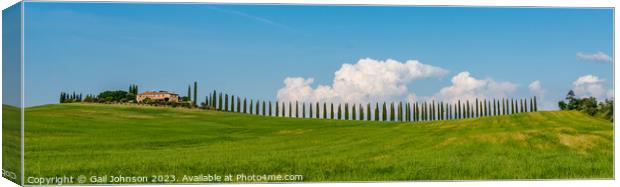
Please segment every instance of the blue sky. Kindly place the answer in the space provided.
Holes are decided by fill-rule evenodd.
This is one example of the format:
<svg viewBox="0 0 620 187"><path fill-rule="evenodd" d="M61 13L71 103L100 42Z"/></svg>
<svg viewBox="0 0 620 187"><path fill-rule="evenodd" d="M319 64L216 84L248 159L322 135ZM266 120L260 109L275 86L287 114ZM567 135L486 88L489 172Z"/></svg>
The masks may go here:
<svg viewBox="0 0 620 187"><path fill-rule="evenodd" d="M441 68L449 72L445 75L409 80L404 83L407 91L396 98L404 99L413 92L416 96L433 97L442 89L452 85L451 78L466 70L475 79L511 83L516 89L506 93L510 97L529 97L536 94L527 88L533 81L538 80L549 103L555 103L574 87L574 83L580 76L593 75L599 79L592 82L607 91L613 88L613 63L599 58L579 58L576 53L588 55L600 53L613 57L613 9L523 8L512 8L352 6L245 5L185 4L51 3L29 2L25 4L25 42L26 106L57 103L58 93L64 90L95 94L105 90L126 89L132 83L140 85L140 90L169 90L185 94L188 85L196 79L199 83L199 98L214 89L253 98L275 100L287 77L313 78L312 89L319 85L332 86L335 72L344 64L356 64L360 59L369 58L381 63L390 58L402 63L408 60L417 60L423 64Z"/></svg>

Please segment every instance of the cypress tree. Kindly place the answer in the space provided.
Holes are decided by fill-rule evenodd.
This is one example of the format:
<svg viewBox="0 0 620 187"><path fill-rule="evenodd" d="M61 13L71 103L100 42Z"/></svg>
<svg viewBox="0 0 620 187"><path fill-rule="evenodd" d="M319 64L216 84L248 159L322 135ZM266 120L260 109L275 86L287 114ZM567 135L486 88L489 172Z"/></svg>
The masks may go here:
<svg viewBox="0 0 620 187"><path fill-rule="evenodd" d="M210 107L209 102L209 96L205 96L205 106L204 104L205 108L208 108L209 105Z"/></svg>
<svg viewBox="0 0 620 187"><path fill-rule="evenodd" d="M228 111L228 107L229 109L228 104L229 106L228 99L228 94L225 94L225 98L224 111Z"/></svg>
<svg viewBox="0 0 620 187"><path fill-rule="evenodd" d="M197 81L194 81L194 94L193 105L196 106L197 102Z"/></svg>
<svg viewBox="0 0 620 187"><path fill-rule="evenodd" d="M241 101L239 96L237 96L237 108L236 112L239 113L241 112Z"/></svg>
<svg viewBox="0 0 620 187"><path fill-rule="evenodd" d="M223 106L223 97L221 92L219 95L219 105L218 110L222 110L223 108L222 104Z"/></svg>
<svg viewBox="0 0 620 187"><path fill-rule="evenodd" d="M247 113L247 98L244 98L243 103L243 113Z"/></svg>
<svg viewBox="0 0 620 187"><path fill-rule="evenodd" d="M309 105L309 118L313 118L313 106L311 102Z"/></svg>
<svg viewBox="0 0 620 187"><path fill-rule="evenodd" d="M334 107L333 103L330 103L330 118L333 119L335 118L334 113Z"/></svg>
<svg viewBox="0 0 620 187"><path fill-rule="evenodd" d="M338 103L337 119L340 120L342 119L341 106L341 105L342 104Z"/></svg>
<svg viewBox="0 0 620 187"><path fill-rule="evenodd" d="M215 110L216 109L217 103L217 98L216 100L217 95L215 90L214 89L212 97L212 101L211 104L212 102L212 106Z"/></svg>
<svg viewBox="0 0 620 187"><path fill-rule="evenodd" d="M395 121L395 113L394 104L392 101L390 104L390 111L389 116L390 114L390 119L388 120L392 121Z"/></svg>
<svg viewBox="0 0 620 187"><path fill-rule="evenodd" d="M315 106L316 109L315 118L319 119L319 114L320 116L319 112L320 114L320 109L319 102L316 102L316 108Z"/></svg>
<svg viewBox="0 0 620 187"><path fill-rule="evenodd" d="M387 119L387 106L385 102L383 104L382 119L382 121L386 121Z"/></svg>
<svg viewBox="0 0 620 187"><path fill-rule="evenodd" d="M249 106L249 113L252 114L253 114L253 109L254 103L253 105L253 100L252 98Z"/></svg>
<svg viewBox="0 0 620 187"><path fill-rule="evenodd" d="M190 100L190 102L192 98L191 95L191 85L188 85L188 89L187 96L188 100Z"/></svg>
<svg viewBox="0 0 620 187"><path fill-rule="evenodd" d="M365 118L364 117L364 107L363 109L362 104L359 104L359 120L362 120L362 122Z"/></svg>
<svg viewBox="0 0 620 187"><path fill-rule="evenodd" d="M536 96L534 96L533 100L534 104L533 102L534 108L534 112L537 112L538 111L537 106L537 100Z"/></svg>
<svg viewBox="0 0 620 187"><path fill-rule="evenodd" d="M279 114L279 101L276 101L275 104L275 116L277 117L281 116Z"/></svg>
<svg viewBox="0 0 620 187"><path fill-rule="evenodd" d="M379 107L378 103L376 103L374 117L375 117L375 121L379 121Z"/></svg>
<svg viewBox="0 0 620 187"><path fill-rule="evenodd" d="M256 115L260 115L260 100L257 100L255 107L257 107L255 109L255 113Z"/></svg>
<svg viewBox="0 0 620 187"><path fill-rule="evenodd" d="M305 102L302 102L302 118L305 118Z"/></svg>
<svg viewBox="0 0 620 187"><path fill-rule="evenodd" d="M286 117L286 106L285 102L281 102L281 115L282 117Z"/></svg>
<svg viewBox="0 0 620 187"><path fill-rule="evenodd" d="M356 114L357 110L356 109L356 104L352 104L351 115L351 120L355 120L357 119L356 116L357 118Z"/></svg>
<svg viewBox="0 0 620 187"><path fill-rule="evenodd" d="M231 107L230 111L233 112L235 112L235 97L233 94L231 97Z"/></svg>
<svg viewBox="0 0 620 187"><path fill-rule="evenodd" d="M344 114L345 120L349 120L349 112L348 107L349 109L348 104L349 103L345 103L344 106Z"/></svg>
<svg viewBox="0 0 620 187"><path fill-rule="evenodd" d="M299 109L298 105L298 101L296 101L295 104L295 118L298 118L299 116L299 112L298 107Z"/></svg>
<svg viewBox="0 0 620 187"><path fill-rule="evenodd" d="M371 121L371 109L370 105L371 107L370 103L367 103L366 112L366 119L367 121Z"/></svg>
<svg viewBox="0 0 620 187"><path fill-rule="evenodd" d="M266 114L266 103L264 100L262 103L262 115L265 116Z"/></svg>
<svg viewBox="0 0 620 187"><path fill-rule="evenodd" d="M268 105L269 109L268 116L272 116L272 104L270 100L269 102L269 107Z"/></svg>
<svg viewBox="0 0 620 187"><path fill-rule="evenodd" d="M457 102L458 106L458 109L457 114L458 118L456 119L462 119L461 107L461 103L459 99Z"/></svg>

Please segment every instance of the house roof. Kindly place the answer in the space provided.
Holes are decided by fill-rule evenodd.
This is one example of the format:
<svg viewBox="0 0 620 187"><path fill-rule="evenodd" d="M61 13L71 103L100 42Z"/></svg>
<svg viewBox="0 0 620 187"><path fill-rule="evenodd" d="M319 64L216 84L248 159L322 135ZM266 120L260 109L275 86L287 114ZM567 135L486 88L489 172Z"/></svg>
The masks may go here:
<svg viewBox="0 0 620 187"><path fill-rule="evenodd" d="M170 92L164 91L154 92L156 91L148 91L146 92L141 93L138 95L156 95L163 94L178 95L178 94Z"/></svg>

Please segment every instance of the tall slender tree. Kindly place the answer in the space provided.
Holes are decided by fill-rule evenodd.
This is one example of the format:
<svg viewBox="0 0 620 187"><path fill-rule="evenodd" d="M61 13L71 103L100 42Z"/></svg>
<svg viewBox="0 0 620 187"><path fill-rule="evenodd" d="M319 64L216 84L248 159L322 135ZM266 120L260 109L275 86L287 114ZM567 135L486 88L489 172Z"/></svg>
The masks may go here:
<svg viewBox="0 0 620 187"><path fill-rule="evenodd" d="M370 103L367 103L366 112L366 119L367 121L371 121L371 107Z"/></svg>
<svg viewBox="0 0 620 187"><path fill-rule="evenodd" d="M349 120L349 111L348 107L349 109L348 103L345 103L344 106L344 116L345 120Z"/></svg>
<svg viewBox="0 0 620 187"><path fill-rule="evenodd" d="M197 81L194 81L194 90L193 105L196 106L197 104Z"/></svg>
<svg viewBox="0 0 620 187"><path fill-rule="evenodd" d="M332 103L330 103L330 118L333 119L335 118L334 113L334 104Z"/></svg>
<svg viewBox="0 0 620 187"><path fill-rule="evenodd" d="M382 113L382 121L387 121L387 106L385 102L383 104L382 110L383 108Z"/></svg>
<svg viewBox="0 0 620 187"><path fill-rule="evenodd" d="M191 85L188 85L187 98L187 99L191 101L192 97L191 96Z"/></svg>
<svg viewBox="0 0 620 187"><path fill-rule="evenodd" d="M311 103L309 103L309 118L313 118L313 104Z"/></svg>
<svg viewBox="0 0 620 187"><path fill-rule="evenodd" d="M251 99L250 102L249 108L249 112L250 114L254 114L253 111L254 106L253 108L254 104L253 99Z"/></svg>
<svg viewBox="0 0 620 187"><path fill-rule="evenodd" d="M324 102L323 109L323 119L327 119L327 106L326 102Z"/></svg>
<svg viewBox="0 0 620 187"><path fill-rule="evenodd" d="M356 104L352 104L351 115L351 120L355 120L357 119L356 116L357 118L356 114L357 110L356 109Z"/></svg>
<svg viewBox="0 0 620 187"><path fill-rule="evenodd" d="M301 103L302 107L302 113L301 111L302 115L302 118L305 118L305 102L303 102Z"/></svg>
<svg viewBox="0 0 620 187"><path fill-rule="evenodd" d="M247 98L244 98L243 103L243 113L247 113Z"/></svg>
<svg viewBox="0 0 620 187"><path fill-rule="evenodd" d="M276 101L275 104L275 116L278 117L280 116L279 111L279 101Z"/></svg>
<svg viewBox="0 0 620 187"><path fill-rule="evenodd" d="M319 119L319 114L320 116L319 112L320 114L320 109L319 102L316 102L316 108L315 106L316 109L315 118Z"/></svg>
<svg viewBox="0 0 620 187"><path fill-rule="evenodd" d="M218 104L219 102L218 110L222 110L223 108L223 98L222 93L219 93L219 100Z"/></svg>
<svg viewBox="0 0 620 187"><path fill-rule="evenodd" d="M262 104L262 115L265 116L266 116L266 103L263 99Z"/></svg>
<svg viewBox="0 0 620 187"><path fill-rule="evenodd" d="M225 94L224 111L228 111L229 106L228 99L228 94Z"/></svg>
<svg viewBox="0 0 620 187"><path fill-rule="evenodd" d="M379 121L379 106L377 101L375 108L374 112L375 111L374 115L375 119L375 121Z"/></svg>
<svg viewBox="0 0 620 187"><path fill-rule="evenodd" d="M342 104L338 103L338 107L337 114L338 115L337 118L339 120L343 119L342 118L341 105Z"/></svg>
<svg viewBox="0 0 620 187"><path fill-rule="evenodd" d="M272 103L273 102L269 101L268 109L269 108L268 116L272 116Z"/></svg>

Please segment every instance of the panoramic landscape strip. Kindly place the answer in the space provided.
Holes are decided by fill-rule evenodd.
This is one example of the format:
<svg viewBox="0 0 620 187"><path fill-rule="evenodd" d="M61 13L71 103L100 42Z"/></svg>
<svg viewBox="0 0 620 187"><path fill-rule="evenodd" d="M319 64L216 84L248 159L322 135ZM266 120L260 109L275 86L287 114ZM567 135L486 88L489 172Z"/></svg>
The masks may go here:
<svg viewBox="0 0 620 187"><path fill-rule="evenodd" d="M97 95L87 94L84 98L81 93L74 93L60 92L59 103L68 103L80 102L89 103L112 103L141 104L145 105L193 108L267 116L297 118L335 119L344 120L389 121L395 122L412 121L431 121L440 120L463 119L491 116L508 115L526 112L534 112L538 111L536 96L532 98L509 99L505 98L497 99L490 99L458 100L453 103L439 101L409 102L379 102L366 104L322 102L309 103L294 101L275 101L272 106L272 101L261 101L247 98L214 91L206 96L204 101L197 105L197 88L198 84L195 80L194 87L188 86L187 95L183 96L173 92L165 91L150 91L138 93L138 85L130 85L128 90L105 91ZM374 108L370 107L374 104Z"/></svg>

